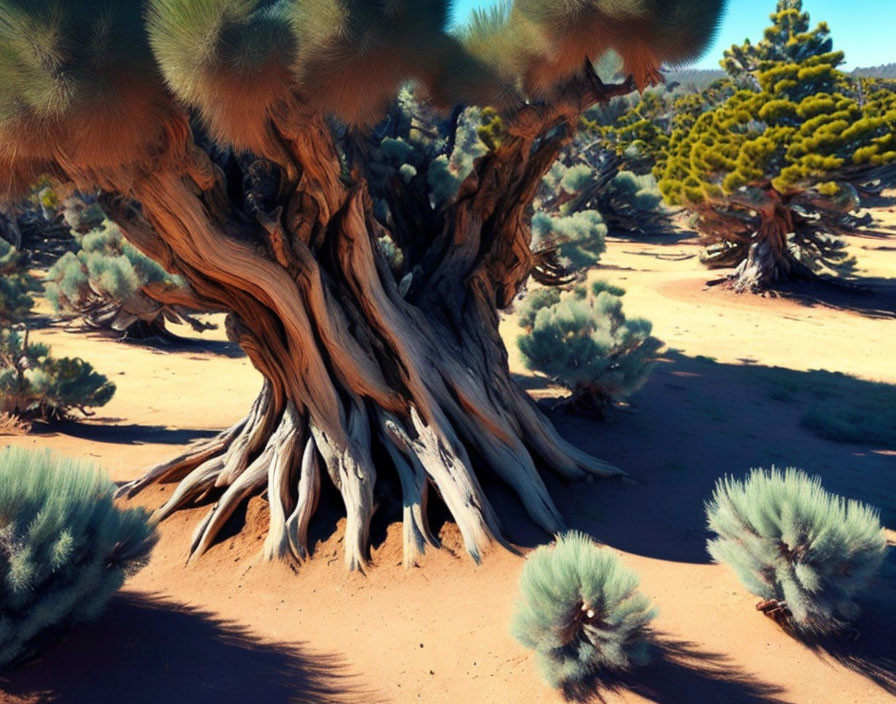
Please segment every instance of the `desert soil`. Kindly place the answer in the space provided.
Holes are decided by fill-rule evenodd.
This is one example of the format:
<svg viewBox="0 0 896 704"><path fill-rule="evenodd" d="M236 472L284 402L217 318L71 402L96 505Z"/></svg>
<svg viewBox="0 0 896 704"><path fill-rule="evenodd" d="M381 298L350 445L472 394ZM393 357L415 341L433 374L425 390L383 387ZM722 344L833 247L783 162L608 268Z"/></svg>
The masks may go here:
<svg viewBox="0 0 896 704"><path fill-rule="evenodd" d="M596 695L609 702L768 702L869 704L896 700L896 568L892 546L886 568L863 602L866 613L851 636L810 647L793 639L754 609L755 602L726 567L709 562L702 506L718 476L760 466L796 466L821 475L828 489L880 505L885 525L896 529L896 448L826 441L801 424L815 369L842 372L843 392L860 394L869 382L895 384L896 237L850 239L863 276L879 293L873 297L850 295L765 298L735 295L705 283L716 276L699 265L697 243L686 234L650 243L612 240L594 276L626 287L625 313L648 318L667 347L648 385L600 423L555 413L555 422L567 438L629 472L638 483L549 484L569 525L610 546L641 576L643 590L659 608L653 664L607 684ZM161 540L150 561L96 623L77 627L47 647L41 658L0 680L0 700L10 702L540 702L563 701L541 681L532 656L508 634L524 554L551 539L528 524L519 506L501 485L486 483L520 555L497 548L478 566L463 553L455 526L435 511L445 549L426 556L423 566L407 571L401 567L401 534L394 514L383 509L374 524L374 567L365 575L344 572L338 499L328 496L314 525L315 557L296 569L257 561L266 522L266 500L254 498L223 540L194 564L184 564L193 528L209 506L179 513L161 525ZM45 325L36 333L60 355L81 355L118 384L116 398L87 421L0 441L96 459L118 483L130 480L193 440L208 436L240 419L260 386L260 377L217 331L188 346L172 349L123 343ZM509 315L504 332L522 382L548 406L558 392L524 370L515 351L516 325ZM155 508L173 489L169 486L149 490L134 502ZM879 214L896 227L896 214L882 209ZM775 394L780 385L806 394Z"/></svg>

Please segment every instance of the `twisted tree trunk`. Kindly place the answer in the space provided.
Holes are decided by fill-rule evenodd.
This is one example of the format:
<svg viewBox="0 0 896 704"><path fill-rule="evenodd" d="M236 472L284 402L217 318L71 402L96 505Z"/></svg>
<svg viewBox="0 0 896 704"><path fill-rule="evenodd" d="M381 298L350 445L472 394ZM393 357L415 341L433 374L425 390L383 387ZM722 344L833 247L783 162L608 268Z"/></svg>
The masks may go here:
<svg viewBox="0 0 896 704"><path fill-rule="evenodd" d="M345 177L334 140L321 118L294 110L273 125L269 153L225 172L196 144L183 117L168 124L168 149L155 168L127 184L108 182L108 191L130 193L134 200L106 197L104 205L134 245L189 282L197 307L229 308L228 328L266 380L247 417L230 429L121 489L130 497L152 482L180 482L156 517L160 519L219 490L223 492L195 533L191 552L195 557L207 550L230 515L248 496L267 490L271 520L263 554L268 558L308 556L308 527L319 498L323 471L339 491L346 506L345 562L351 570L365 568L377 472L397 472L403 493L405 564L413 565L426 546L436 544L427 522L426 504L429 488L435 488L456 521L468 552L477 560L500 535L499 522L476 476L483 463L516 491L532 520L551 534L562 529L562 520L535 465L538 461L564 477L615 476L622 473L567 444L511 377L496 310L508 306L533 269L527 212L540 180L573 134L580 111L593 102L631 89L629 85L608 88L592 81L571 86L562 108L527 106L511 121L510 135L501 148L480 160L451 207L433 215L436 231L416 233L418 257L407 262L410 273L400 288L375 242L384 233L359 174ZM374 450L384 450L392 466L373 466Z"/></svg>

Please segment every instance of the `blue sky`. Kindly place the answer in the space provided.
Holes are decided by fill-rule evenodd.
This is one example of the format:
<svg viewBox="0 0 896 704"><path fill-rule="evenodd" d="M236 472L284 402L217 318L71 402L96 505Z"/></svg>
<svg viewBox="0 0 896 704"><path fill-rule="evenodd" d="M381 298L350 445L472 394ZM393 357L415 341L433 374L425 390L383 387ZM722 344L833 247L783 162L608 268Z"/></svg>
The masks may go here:
<svg viewBox="0 0 896 704"><path fill-rule="evenodd" d="M846 53L847 68L896 62L896 0L804 0L804 9L809 12L814 23L824 20L830 25L836 48ZM696 65L701 68L717 68L723 49L748 37L754 41L761 38L763 29L769 25L768 15L775 10L776 0L729 0L727 14L716 42ZM498 0L457 0L456 12L458 21L462 22L473 8L497 4Z"/></svg>

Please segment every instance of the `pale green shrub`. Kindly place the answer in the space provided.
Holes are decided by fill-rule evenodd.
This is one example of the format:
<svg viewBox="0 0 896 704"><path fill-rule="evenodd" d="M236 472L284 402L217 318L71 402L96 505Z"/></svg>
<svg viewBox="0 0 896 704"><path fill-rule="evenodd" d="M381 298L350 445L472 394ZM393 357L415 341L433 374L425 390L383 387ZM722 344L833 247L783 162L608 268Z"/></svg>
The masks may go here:
<svg viewBox="0 0 896 704"><path fill-rule="evenodd" d="M526 647L535 650L540 667L547 683L569 691L599 676L601 672L626 670L632 666L646 663L649 659L647 639L649 622L657 615L647 598L637 590L638 576L626 568L611 549L597 546L588 536L578 532L570 532L558 538L555 546L542 546L530 554L525 564L520 582L522 599L518 604L512 623L512 635Z"/></svg>
<svg viewBox="0 0 896 704"><path fill-rule="evenodd" d="M614 401L624 399L642 386L649 378L654 358L662 343L651 336L651 322L641 319L625 319L620 296L615 295L620 289L598 282L590 293L581 287L562 293L554 289L538 289L522 304L520 322L526 332L517 341L527 368L542 373L572 392L570 405L597 412Z"/></svg>
<svg viewBox="0 0 896 704"><path fill-rule="evenodd" d="M67 417L74 408L88 415L88 409L105 405L114 395L116 386L104 376L96 372L89 363L79 358L54 358L45 344L29 342L27 328L20 326L12 329L0 329L0 412L23 418L39 418L47 420L59 420Z"/></svg>
<svg viewBox="0 0 896 704"><path fill-rule="evenodd" d="M877 511L865 504L829 493L822 488L820 480L790 467L783 473L773 467L770 471L755 468L744 481L728 477L719 480L706 509L709 528L718 536L708 542L708 551L715 560L731 567L749 591L763 599L762 609L802 632L821 634L840 630L856 617L859 610L853 598L882 564L886 547L886 539Z"/></svg>
<svg viewBox="0 0 896 704"><path fill-rule="evenodd" d="M31 653L39 639L55 629L95 618L127 577L144 564L155 541L154 530L144 509L120 510L113 502L114 484L91 464L18 448L8 448L0 452L0 619L0 665L7 665Z"/></svg>

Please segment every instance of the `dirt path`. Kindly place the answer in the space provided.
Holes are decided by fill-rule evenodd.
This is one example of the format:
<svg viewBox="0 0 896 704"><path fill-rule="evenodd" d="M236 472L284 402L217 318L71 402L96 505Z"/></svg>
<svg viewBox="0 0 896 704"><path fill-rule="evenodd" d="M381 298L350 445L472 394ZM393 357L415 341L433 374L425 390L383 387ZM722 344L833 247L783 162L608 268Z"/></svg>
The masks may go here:
<svg viewBox="0 0 896 704"><path fill-rule="evenodd" d="M884 574L875 584L855 642L812 651L753 610L754 600L725 568L708 563L701 507L718 475L744 472L752 466L795 465L822 475L827 488L880 505L886 525L896 528L896 448L826 441L802 425L806 401L818 379L805 370L825 369L857 376L834 379L846 396L866 393L868 381L896 383L896 319L785 299L755 299L702 288L709 276L696 259L656 259L656 252L694 254L697 248L685 242L664 246L612 241L597 276L627 287L626 313L648 317L669 348L648 385L634 397L632 405L599 424L558 415L557 424L568 438L629 471L640 484L601 483L569 486L552 481L550 488L571 527L585 530L614 548L641 575L643 590L659 605L657 662L603 692L607 702L893 702L896 683L894 550ZM478 567L462 554L455 526L439 520L446 550L428 556L422 569L400 568L401 532L392 515L379 514L374 527L376 567L366 576L345 574L341 563L339 502L330 494L313 526L316 556L295 574L286 567L257 564L267 504L257 497L235 521L230 534L195 565L183 566L192 530L206 508L183 512L163 523L161 541L152 560L98 623L78 628L5 683L3 701L127 702L369 702L553 702L561 699L541 683L530 655L507 634L523 558L497 549ZM232 357L219 332L209 334L210 345L165 352L49 329L38 332L59 354L82 355L119 384L117 397L91 421L62 431L0 440L96 458L118 482L138 476L145 466L240 418L261 383L245 359ZM526 522L518 505L501 486L488 483L486 490L506 514L508 534L524 549L550 540ZM875 250L861 250L867 277L896 278L896 252L874 240ZM148 491L139 501L157 506L172 488ZM539 397L553 394L539 379L525 381ZM504 328L509 341L517 332L509 319Z"/></svg>

